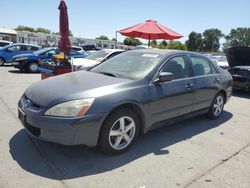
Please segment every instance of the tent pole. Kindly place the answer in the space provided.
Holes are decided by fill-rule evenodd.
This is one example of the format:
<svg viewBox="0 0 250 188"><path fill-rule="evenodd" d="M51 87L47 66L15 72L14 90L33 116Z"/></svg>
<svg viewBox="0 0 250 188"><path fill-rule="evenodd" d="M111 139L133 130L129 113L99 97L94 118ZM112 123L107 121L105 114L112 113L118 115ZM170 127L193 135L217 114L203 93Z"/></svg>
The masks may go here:
<svg viewBox="0 0 250 188"><path fill-rule="evenodd" d="M150 45L150 41L151 35L149 35L149 37L148 48L149 50Z"/></svg>

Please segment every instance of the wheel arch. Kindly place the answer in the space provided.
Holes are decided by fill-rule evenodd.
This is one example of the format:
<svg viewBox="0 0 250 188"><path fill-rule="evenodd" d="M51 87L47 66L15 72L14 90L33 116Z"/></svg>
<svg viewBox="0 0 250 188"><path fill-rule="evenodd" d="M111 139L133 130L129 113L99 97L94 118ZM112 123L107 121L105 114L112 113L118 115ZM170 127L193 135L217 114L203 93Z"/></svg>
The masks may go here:
<svg viewBox="0 0 250 188"><path fill-rule="evenodd" d="M105 123L105 122L109 116L111 116L114 112L123 108L125 108L130 109L136 113L139 119L140 123L139 134L143 134L144 128L145 130L146 120L145 115L142 109L137 103L131 102L126 102L119 104L113 107L109 113L107 114L102 123L99 133L98 137L98 141L99 143L100 133L102 128Z"/></svg>

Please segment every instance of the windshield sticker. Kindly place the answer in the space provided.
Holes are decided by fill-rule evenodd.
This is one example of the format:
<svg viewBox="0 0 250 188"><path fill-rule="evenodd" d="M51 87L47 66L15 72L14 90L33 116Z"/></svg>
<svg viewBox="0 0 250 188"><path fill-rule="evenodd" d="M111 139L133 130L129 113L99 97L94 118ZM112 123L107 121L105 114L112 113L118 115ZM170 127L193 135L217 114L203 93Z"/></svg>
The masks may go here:
<svg viewBox="0 0 250 188"><path fill-rule="evenodd" d="M147 57L156 58L160 56L157 54L143 54L142 57Z"/></svg>

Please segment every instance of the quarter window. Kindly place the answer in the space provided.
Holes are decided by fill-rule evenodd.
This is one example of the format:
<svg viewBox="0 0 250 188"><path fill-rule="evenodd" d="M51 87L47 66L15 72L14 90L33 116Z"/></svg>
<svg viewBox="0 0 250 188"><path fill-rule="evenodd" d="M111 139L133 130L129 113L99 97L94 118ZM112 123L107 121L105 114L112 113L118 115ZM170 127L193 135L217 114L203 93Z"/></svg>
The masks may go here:
<svg viewBox="0 0 250 188"><path fill-rule="evenodd" d="M199 57L191 57L191 61L193 68L195 77L196 76L201 76L208 75L212 74L212 72L209 61L207 59Z"/></svg>
<svg viewBox="0 0 250 188"><path fill-rule="evenodd" d="M181 57L174 57L167 61L165 65L162 68L161 72L169 72L173 73L174 77L174 79L177 79L186 78L190 76L190 72L188 63L185 61L185 57L183 56L179 56Z"/></svg>

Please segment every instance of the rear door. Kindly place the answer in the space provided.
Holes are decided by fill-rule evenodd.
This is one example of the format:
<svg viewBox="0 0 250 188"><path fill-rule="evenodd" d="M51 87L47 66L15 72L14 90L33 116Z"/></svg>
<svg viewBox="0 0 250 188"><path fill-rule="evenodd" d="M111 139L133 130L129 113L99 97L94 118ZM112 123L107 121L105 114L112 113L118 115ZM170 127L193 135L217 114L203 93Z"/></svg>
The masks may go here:
<svg viewBox="0 0 250 188"><path fill-rule="evenodd" d="M194 94L193 85L194 83L190 73L190 66L188 62L187 57L183 55L184 56L176 56L171 58L164 64L160 70L160 72L170 72L174 74L174 80L167 82L159 84L151 84L149 88L150 90L151 103L150 104L151 124L164 120L172 118L192 112L192 107L194 98Z"/></svg>
<svg viewBox="0 0 250 188"><path fill-rule="evenodd" d="M220 76L214 68L212 64L207 58L200 56L196 56L192 55L191 57L190 55L190 60L192 67L194 79L194 85L195 93L193 111L195 111L203 109L210 107L211 104L218 90L219 90L221 81Z"/></svg>
<svg viewBox="0 0 250 188"><path fill-rule="evenodd" d="M6 57L5 58L6 62L10 62L13 56L20 54L21 50L21 46L23 45L13 45L9 47L6 49Z"/></svg>

